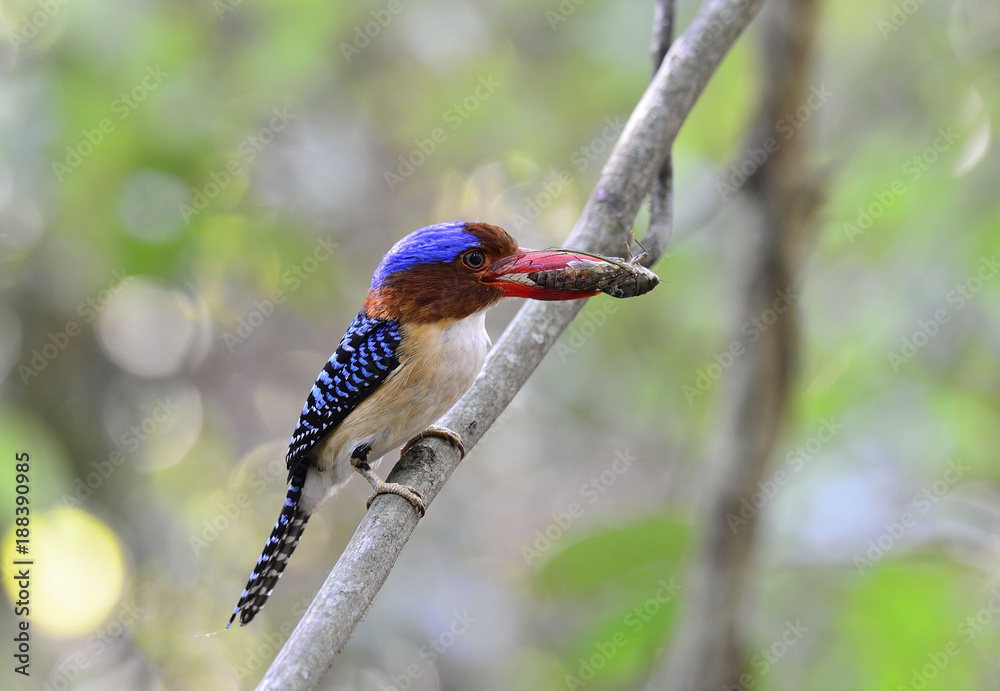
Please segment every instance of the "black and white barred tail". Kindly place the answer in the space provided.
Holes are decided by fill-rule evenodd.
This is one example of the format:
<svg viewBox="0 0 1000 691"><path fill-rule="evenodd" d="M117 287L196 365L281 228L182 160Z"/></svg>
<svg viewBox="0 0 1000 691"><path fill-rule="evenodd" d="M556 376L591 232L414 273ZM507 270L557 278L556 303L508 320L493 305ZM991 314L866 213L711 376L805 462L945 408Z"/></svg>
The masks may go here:
<svg viewBox="0 0 1000 691"><path fill-rule="evenodd" d="M227 630L239 614L241 626L248 624L265 604L301 537L309 517L301 508L299 503L306 474L306 467L303 463L290 480L284 506L234 611L226 626Z"/></svg>

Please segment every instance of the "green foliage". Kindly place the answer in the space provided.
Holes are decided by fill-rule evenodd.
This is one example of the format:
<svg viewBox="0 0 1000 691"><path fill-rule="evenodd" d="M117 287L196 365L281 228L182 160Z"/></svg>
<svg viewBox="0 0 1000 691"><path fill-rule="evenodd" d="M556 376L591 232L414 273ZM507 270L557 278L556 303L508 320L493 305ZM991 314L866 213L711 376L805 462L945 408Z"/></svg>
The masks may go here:
<svg viewBox="0 0 1000 691"><path fill-rule="evenodd" d="M955 614L973 605L973 597L959 597L960 588L968 582L968 575L945 564L930 562L900 562L878 566L841 601L840 615L834 625L837 639L843 641L855 664L852 670L860 689L909 688L945 689L974 688L978 686L974 651L969 647L976 633Z"/></svg>
<svg viewBox="0 0 1000 691"><path fill-rule="evenodd" d="M565 543L538 568L533 577L539 596L558 602L560 607L583 607L599 598L602 606L596 617L589 617L570 642L563 657L566 670L566 683L572 687L592 682L596 688L620 688L637 680L653 661L674 621L681 587L679 580L680 564L690 542L690 526L676 519L647 517L592 533Z"/></svg>
<svg viewBox="0 0 1000 691"><path fill-rule="evenodd" d="M687 548L690 537L690 526L675 519L652 517L601 530L561 545L556 553L546 560L533 576L542 595L563 598L579 598L603 589L629 591L664 575L674 573Z"/></svg>

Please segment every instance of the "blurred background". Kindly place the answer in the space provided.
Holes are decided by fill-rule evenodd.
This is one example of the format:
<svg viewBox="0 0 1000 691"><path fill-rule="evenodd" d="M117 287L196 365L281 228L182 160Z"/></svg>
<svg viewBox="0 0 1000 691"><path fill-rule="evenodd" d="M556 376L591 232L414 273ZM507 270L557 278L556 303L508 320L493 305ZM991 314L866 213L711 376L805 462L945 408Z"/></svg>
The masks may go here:
<svg viewBox="0 0 1000 691"><path fill-rule="evenodd" d="M15 453L30 453L31 678L15 675L10 642L20 617L2 607L5 689L247 689L255 685L333 565L365 510L368 486L356 481L316 514L268 606L249 627L222 630L283 502L285 447L313 378L356 313L382 252L412 229L444 220L482 220L502 225L526 247L558 246L576 220L612 145L650 78L651 1L246 2L5 0L0 8L0 476L5 594L13 604ZM822 7L810 99L774 126L779 141L809 132L811 162L828 173L817 242L788 299L801 311L802 347L786 425L759 490L732 523L759 517L754 575L747 595L748 689L1000 689L1000 469L1000 263L999 163L991 121L1000 115L1000 7L990 0L846 1ZM728 56L683 128L675 148L676 230L656 292L636 300L592 299L483 442L467 457L415 533L378 597L320 689L641 689L662 657L679 616L698 530L694 513L730 366L733 252L745 136L758 108L760 27L752 27ZM496 338L518 306L512 302L490 312L489 329ZM682 1L678 19L682 30L698 6ZM737 340L768 329L765 315Z"/></svg>

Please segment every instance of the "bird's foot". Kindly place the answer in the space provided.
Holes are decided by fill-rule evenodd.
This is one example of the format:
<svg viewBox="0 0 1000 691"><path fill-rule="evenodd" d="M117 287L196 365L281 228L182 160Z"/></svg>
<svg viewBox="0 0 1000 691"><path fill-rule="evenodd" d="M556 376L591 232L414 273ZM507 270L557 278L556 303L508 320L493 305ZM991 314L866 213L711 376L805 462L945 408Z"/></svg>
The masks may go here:
<svg viewBox="0 0 1000 691"><path fill-rule="evenodd" d="M397 483L384 481L375 473L367 463L356 463L355 470L371 484L375 492L368 500L367 507L369 508L376 497L380 494L395 494L408 500L417 510L421 518L425 515L426 509L420 494L415 488Z"/></svg>
<svg viewBox="0 0 1000 691"><path fill-rule="evenodd" d="M427 437L438 437L450 442L460 452L460 460L463 459L466 453L464 445L459 434L447 428L436 425L432 425L405 444L401 451L400 458L419 440Z"/></svg>

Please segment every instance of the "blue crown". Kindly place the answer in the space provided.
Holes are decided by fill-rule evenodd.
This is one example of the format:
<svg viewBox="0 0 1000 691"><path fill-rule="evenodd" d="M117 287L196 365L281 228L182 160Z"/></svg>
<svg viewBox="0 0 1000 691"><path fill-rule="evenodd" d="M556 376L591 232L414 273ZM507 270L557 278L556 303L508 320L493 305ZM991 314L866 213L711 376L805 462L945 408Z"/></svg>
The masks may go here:
<svg viewBox="0 0 1000 691"><path fill-rule="evenodd" d="M412 232L394 244L385 256L374 273L371 284L372 290L381 287L390 275L408 270L422 264L444 263L454 261L464 252L480 245L479 239L466 231L466 222L449 222L424 227Z"/></svg>

